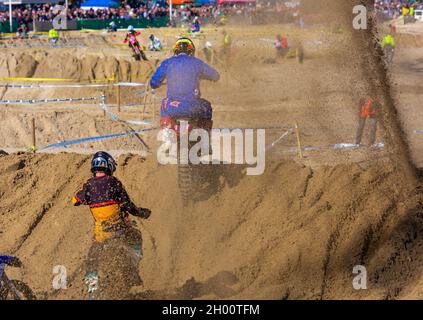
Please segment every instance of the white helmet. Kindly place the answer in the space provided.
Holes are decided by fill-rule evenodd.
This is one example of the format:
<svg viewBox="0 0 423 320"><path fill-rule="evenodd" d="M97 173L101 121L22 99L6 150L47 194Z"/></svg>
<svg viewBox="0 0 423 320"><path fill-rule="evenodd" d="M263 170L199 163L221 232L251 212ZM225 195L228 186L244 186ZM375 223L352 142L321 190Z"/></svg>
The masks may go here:
<svg viewBox="0 0 423 320"><path fill-rule="evenodd" d="M134 31L134 27L131 25L128 26L128 31L130 32Z"/></svg>
<svg viewBox="0 0 423 320"><path fill-rule="evenodd" d="M205 43L205 45L207 48L211 48L212 47L212 43L208 41Z"/></svg>

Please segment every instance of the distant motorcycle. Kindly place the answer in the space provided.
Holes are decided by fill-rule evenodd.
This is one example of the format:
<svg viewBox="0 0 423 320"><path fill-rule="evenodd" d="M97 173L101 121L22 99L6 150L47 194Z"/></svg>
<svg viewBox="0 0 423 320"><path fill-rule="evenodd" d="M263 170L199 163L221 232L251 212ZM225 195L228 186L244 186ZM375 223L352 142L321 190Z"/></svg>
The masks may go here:
<svg viewBox="0 0 423 320"><path fill-rule="evenodd" d="M391 45L387 44L383 49L384 57L385 62L387 66L390 66L392 64L394 56L394 47Z"/></svg>
<svg viewBox="0 0 423 320"><path fill-rule="evenodd" d="M132 50L133 54L133 56L137 61L141 60L141 57L144 61L148 61L148 60L137 39L136 40L136 36L130 36L128 42L129 40L129 46Z"/></svg>
<svg viewBox="0 0 423 320"><path fill-rule="evenodd" d="M10 256L0 256L0 300L35 300L36 298L34 294L30 288L23 282L18 280L10 280L7 276L5 272L5 266L18 267L18 268L22 267L22 263L18 258Z"/></svg>

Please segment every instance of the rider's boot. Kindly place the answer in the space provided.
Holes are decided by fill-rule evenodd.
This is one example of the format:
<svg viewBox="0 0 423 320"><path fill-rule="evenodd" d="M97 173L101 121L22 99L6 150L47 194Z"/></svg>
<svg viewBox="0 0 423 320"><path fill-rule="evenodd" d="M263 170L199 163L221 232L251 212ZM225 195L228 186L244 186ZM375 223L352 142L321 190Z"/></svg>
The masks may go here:
<svg viewBox="0 0 423 320"><path fill-rule="evenodd" d="M143 50L140 50L141 56L144 61L148 61L148 59L145 54Z"/></svg>
<svg viewBox="0 0 423 320"><path fill-rule="evenodd" d="M99 281L99 277L97 272L95 271L93 272L87 272L84 278L84 281L87 286L88 286L87 290L89 297L91 300L95 298L95 294L98 289Z"/></svg>

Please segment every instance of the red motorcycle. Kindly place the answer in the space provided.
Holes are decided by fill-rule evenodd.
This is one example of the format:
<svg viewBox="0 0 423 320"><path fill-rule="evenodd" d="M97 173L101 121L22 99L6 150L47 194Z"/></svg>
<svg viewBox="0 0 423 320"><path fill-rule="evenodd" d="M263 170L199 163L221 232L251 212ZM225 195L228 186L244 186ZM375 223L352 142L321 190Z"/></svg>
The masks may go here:
<svg viewBox="0 0 423 320"><path fill-rule="evenodd" d="M133 56L138 62L141 58L145 61L149 61L148 60L138 41L136 37L137 36L141 33L139 32L135 33L129 33L124 41L124 43L128 43L129 41L129 46L132 50L133 52Z"/></svg>
<svg viewBox="0 0 423 320"><path fill-rule="evenodd" d="M182 118L161 118L161 129L171 130L175 133L169 136L169 140L173 140L176 136L176 141L171 142L177 142L177 148L178 170L177 174L178 184L183 202L186 204L195 199L198 194L203 188L210 176L207 172L211 165L197 164L193 164L190 159L181 159L187 156L192 147L199 142L200 138L196 141L189 141L189 135L193 129L202 129L207 131L210 137L213 121L208 119ZM188 143L184 146L180 145L182 136ZM209 147L209 155L211 153ZM180 126L186 124L182 127Z"/></svg>

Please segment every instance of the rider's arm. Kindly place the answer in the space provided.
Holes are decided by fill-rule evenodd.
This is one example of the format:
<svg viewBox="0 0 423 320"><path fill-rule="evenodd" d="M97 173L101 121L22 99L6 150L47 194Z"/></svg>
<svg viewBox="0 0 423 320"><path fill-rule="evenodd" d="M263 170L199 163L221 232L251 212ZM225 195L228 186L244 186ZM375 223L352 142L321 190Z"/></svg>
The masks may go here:
<svg viewBox="0 0 423 320"><path fill-rule="evenodd" d="M220 76L217 70L216 70L207 64L203 62L202 64L202 68L201 73L200 75L202 79L204 79L212 81L218 81L220 78Z"/></svg>
<svg viewBox="0 0 423 320"><path fill-rule="evenodd" d="M167 65L168 65L167 61L163 61L156 71L152 77L150 81L150 84L151 88L155 89L158 88L166 77L167 69Z"/></svg>
<svg viewBox="0 0 423 320"><path fill-rule="evenodd" d="M115 190L117 193L117 199L120 203L120 207L123 214L125 218L127 218L129 214L146 219L150 216L151 212L152 211L146 208L139 208L133 203L125 189L123 185L120 181L116 179L116 183Z"/></svg>
<svg viewBox="0 0 423 320"><path fill-rule="evenodd" d="M126 43L128 42L128 34L127 34L123 42Z"/></svg>
<svg viewBox="0 0 423 320"><path fill-rule="evenodd" d="M88 183L85 183L82 189L76 193L76 195L72 197L72 203L74 206L78 206L83 204L87 204L88 200L89 191L88 189L89 187Z"/></svg>
<svg viewBox="0 0 423 320"><path fill-rule="evenodd" d="M117 198L115 199L120 203L120 207L123 212L128 213L133 215L137 213L138 209L135 205L131 200L128 194L123 185L119 180L115 179L115 185L113 186Z"/></svg>

